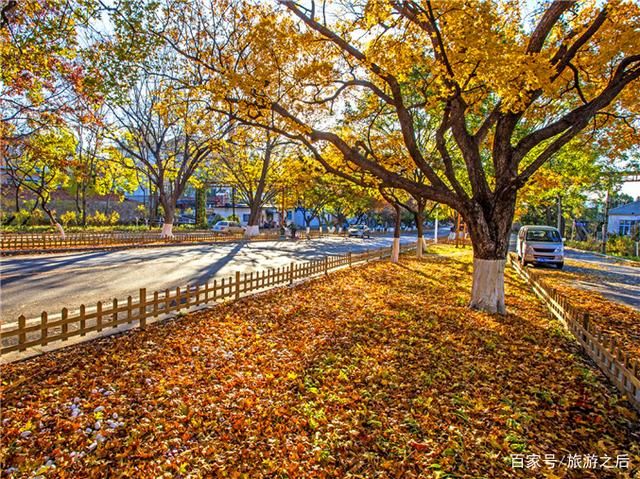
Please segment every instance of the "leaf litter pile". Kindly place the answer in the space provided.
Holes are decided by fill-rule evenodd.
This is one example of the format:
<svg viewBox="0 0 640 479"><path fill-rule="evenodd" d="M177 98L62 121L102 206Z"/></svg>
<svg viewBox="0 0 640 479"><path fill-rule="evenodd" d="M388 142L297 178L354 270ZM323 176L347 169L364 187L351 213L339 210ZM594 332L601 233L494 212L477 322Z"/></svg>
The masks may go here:
<svg viewBox="0 0 640 479"><path fill-rule="evenodd" d="M585 360L573 342L520 280L509 271L507 281L508 316L500 317L468 310L472 259L468 251L451 255L430 255L422 260L404 257L398 265L381 262L341 272L291 288L277 290L116 337L90 342L2 368L2 477L161 477L300 478L323 477L370 478L637 477L640 455L638 417ZM562 467L524 470L512 467L512 454L561 456L572 454L606 456L629 455L630 469L593 470Z"/></svg>

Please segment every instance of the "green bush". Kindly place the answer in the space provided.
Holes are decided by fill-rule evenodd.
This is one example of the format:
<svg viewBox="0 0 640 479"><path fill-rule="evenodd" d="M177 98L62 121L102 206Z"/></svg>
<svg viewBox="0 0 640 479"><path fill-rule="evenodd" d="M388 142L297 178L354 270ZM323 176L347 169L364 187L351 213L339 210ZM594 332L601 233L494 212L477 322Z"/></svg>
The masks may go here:
<svg viewBox="0 0 640 479"><path fill-rule="evenodd" d="M628 236L612 235L608 237L606 252L609 254L624 257L633 258L637 258L635 255L635 242L634 238ZM576 241L568 240L565 242L566 246L582 250L589 251L600 252L602 249L602 243L603 242L591 239L587 241Z"/></svg>
<svg viewBox="0 0 640 479"><path fill-rule="evenodd" d="M89 215L87 218L87 222L89 225L96 226L103 226L109 224L109 219L106 214L99 211L95 211L93 215Z"/></svg>
<svg viewBox="0 0 640 479"><path fill-rule="evenodd" d="M635 241L631 237L627 236L616 236L609 237L607 244L608 253L623 256L635 256Z"/></svg>
<svg viewBox="0 0 640 479"><path fill-rule="evenodd" d="M64 227L66 227L71 224L77 224L77 215L75 211L67 211L60 216L60 221Z"/></svg>
<svg viewBox="0 0 640 479"><path fill-rule="evenodd" d="M120 217L119 213L117 211L113 211L110 215L108 219L108 224L113 226L119 223Z"/></svg>
<svg viewBox="0 0 640 479"><path fill-rule="evenodd" d="M601 242L593 239L590 239L586 241L567 240L565 243L566 246L578 249L589 251L601 251Z"/></svg>
<svg viewBox="0 0 640 479"><path fill-rule="evenodd" d="M146 218L148 212L146 206L142 204L138 204L140 205L137 205L136 210L137 214L140 215L141 218Z"/></svg>

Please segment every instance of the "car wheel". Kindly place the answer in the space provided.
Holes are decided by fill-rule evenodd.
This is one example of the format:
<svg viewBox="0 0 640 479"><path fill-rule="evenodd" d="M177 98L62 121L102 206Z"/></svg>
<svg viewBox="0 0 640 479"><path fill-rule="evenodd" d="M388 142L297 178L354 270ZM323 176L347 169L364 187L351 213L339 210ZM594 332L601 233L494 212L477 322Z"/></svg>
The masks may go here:
<svg viewBox="0 0 640 479"><path fill-rule="evenodd" d="M564 262L558 262L560 263L556 263L556 265L557 269L562 270L564 265Z"/></svg>

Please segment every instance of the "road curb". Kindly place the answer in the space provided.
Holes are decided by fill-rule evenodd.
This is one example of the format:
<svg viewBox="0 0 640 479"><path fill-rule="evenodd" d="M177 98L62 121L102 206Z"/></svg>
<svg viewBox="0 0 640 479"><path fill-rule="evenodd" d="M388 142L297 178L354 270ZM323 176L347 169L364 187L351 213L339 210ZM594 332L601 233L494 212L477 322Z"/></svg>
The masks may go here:
<svg viewBox="0 0 640 479"><path fill-rule="evenodd" d="M629 263L635 267L640 267L640 262L630 259L612 255L605 254L598 252L586 250L570 247L565 247L565 249L581 253L593 254L593 255L614 260L620 262L625 263Z"/></svg>

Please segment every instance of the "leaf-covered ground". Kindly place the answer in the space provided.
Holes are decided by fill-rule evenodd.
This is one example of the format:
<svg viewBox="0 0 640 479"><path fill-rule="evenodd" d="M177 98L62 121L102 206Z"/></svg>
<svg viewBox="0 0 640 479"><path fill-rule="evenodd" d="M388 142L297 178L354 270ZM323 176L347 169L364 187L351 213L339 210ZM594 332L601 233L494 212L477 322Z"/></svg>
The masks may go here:
<svg viewBox="0 0 640 479"><path fill-rule="evenodd" d="M577 348L524 285L509 272L507 301L510 314L502 317L469 311L470 257L468 250L445 256L430 256L421 261L404 257L399 265L382 262L343 272L290 289L279 290L118 337L85 344L3 368L2 465L5 476L83 477L411 478L634 477L640 464L638 418L578 353ZM570 454L610 456L629 454L631 469L590 470L565 468L512 469L511 457L513 453L564 456Z"/></svg>
<svg viewBox="0 0 640 479"><path fill-rule="evenodd" d="M600 275L595 271L593 263L586 263L576 260L568 260L568 264L575 270L571 271L561 271L544 268L536 268L544 277L546 281L551 281L559 291L565 294L577 306L589 312L591 320L595 324L608 335L613 338L629 352L640 360L640 311L606 298L598 292L591 289L585 289L585 285L597 285L608 272L604 269ZM583 272L581 268L590 271L590 273Z"/></svg>

